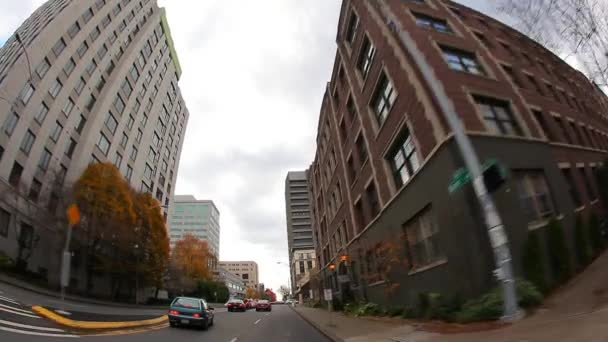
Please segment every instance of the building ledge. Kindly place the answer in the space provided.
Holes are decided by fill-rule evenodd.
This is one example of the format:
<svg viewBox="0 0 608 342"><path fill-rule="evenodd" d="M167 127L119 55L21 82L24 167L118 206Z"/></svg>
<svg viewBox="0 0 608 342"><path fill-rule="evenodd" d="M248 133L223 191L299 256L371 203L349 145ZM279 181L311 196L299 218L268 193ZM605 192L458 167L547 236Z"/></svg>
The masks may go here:
<svg viewBox="0 0 608 342"><path fill-rule="evenodd" d="M419 268L412 269L408 274L409 275L413 275L419 273L424 272L439 266L447 263L448 262L447 258L443 258L427 265L419 267Z"/></svg>

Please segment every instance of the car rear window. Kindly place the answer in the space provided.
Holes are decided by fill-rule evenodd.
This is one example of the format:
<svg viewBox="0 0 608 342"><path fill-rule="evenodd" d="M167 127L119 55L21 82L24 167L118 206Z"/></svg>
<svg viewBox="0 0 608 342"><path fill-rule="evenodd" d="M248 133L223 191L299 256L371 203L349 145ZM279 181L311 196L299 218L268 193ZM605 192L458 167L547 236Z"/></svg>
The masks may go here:
<svg viewBox="0 0 608 342"><path fill-rule="evenodd" d="M173 302L172 306L179 307L187 308L200 309L200 301L195 299L187 298L178 298Z"/></svg>
<svg viewBox="0 0 608 342"><path fill-rule="evenodd" d="M259 300L258 303L265 304L269 302L266 300Z"/></svg>
<svg viewBox="0 0 608 342"><path fill-rule="evenodd" d="M243 301L241 300L231 300L230 303L243 303Z"/></svg>

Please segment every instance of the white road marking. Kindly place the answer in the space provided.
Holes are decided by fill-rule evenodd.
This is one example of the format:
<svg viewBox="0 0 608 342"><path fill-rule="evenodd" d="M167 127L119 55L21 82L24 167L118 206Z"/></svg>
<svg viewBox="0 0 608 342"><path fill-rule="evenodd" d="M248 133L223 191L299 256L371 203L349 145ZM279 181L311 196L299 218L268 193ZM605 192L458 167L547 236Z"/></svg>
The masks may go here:
<svg viewBox="0 0 608 342"><path fill-rule="evenodd" d="M0 308L1 307L17 311L30 314L32 314L34 313L28 310L25 310L17 308L2 304L0 304Z"/></svg>
<svg viewBox="0 0 608 342"><path fill-rule="evenodd" d="M71 313L66 311L60 310L55 310L55 312L63 315L67 315L67 316L71 315Z"/></svg>
<svg viewBox="0 0 608 342"><path fill-rule="evenodd" d="M236 337L231 340L228 342L235 342L239 339Z"/></svg>
<svg viewBox="0 0 608 342"><path fill-rule="evenodd" d="M266 313L265 316L269 316L270 314L271 313Z"/></svg>
<svg viewBox="0 0 608 342"><path fill-rule="evenodd" d="M16 333L28 335L42 336L49 337L63 337L74 338L78 338L81 337L77 335L63 334L57 334L47 333L37 332L27 331L9 328L0 326L0 330Z"/></svg>
<svg viewBox="0 0 608 342"><path fill-rule="evenodd" d="M50 328L35 326L17 323L9 321L4 320L0 320L0 324L9 325L15 327L24 328L28 329L45 331L54 332L65 332L64 330L55 328Z"/></svg>
<svg viewBox="0 0 608 342"><path fill-rule="evenodd" d="M258 320L254 322L254 325L257 325L261 320L262 319L258 319Z"/></svg>
<svg viewBox="0 0 608 342"><path fill-rule="evenodd" d="M23 313L16 311L11 310L0 307L0 311L10 312L8 313L10 313L19 315L32 318L36 318L39 319L40 317L33 315Z"/></svg>
<svg viewBox="0 0 608 342"><path fill-rule="evenodd" d="M19 305L19 303L12 299L7 297L1 296L0 295L0 300L8 302Z"/></svg>

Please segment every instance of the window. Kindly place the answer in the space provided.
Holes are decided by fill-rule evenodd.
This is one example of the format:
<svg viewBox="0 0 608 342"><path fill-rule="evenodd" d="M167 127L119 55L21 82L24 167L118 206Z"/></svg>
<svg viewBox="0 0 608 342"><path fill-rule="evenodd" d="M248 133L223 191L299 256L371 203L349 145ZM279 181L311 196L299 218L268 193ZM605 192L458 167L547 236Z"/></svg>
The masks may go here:
<svg viewBox="0 0 608 342"><path fill-rule="evenodd" d="M427 208L417 215L403 226L406 234L410 260L410 265L415 269L430 264L439 260L444 259L440 248L439 233L439 229L434 220L431 213L431 209Z"/></svg>
<svg viewBox="0 0 608 342"><path fill-rule="evenodd" d="M57 142L59 138L62 131L63 127L59 122L60 121L56 121L52 132L50 136L50 138L53 142Z"/></svg>
<svg viewBox="0 0 608 342"><path fill-rule="evenodd" d="M542 112L536 110L532 110L533 115L540 127L545 136L551 141L557 141L557 139L551 130L544 118L544 116Z"/></svg>
<svg viewBox="0 0 608 342"><path fill-rule="evenodd" d="M416 19L416 24L421 27L431 28L437 31L447 33L451 33L453 32L446 20L431 17L423 14L417 13L413 13Z"/></svg>
<svg viewBox="0 0 608 342"><path fill-rule="evenodd" d="M100 36L101 32L99 28L100 27L95 27L91 32L89 35L91 41L94 41Z"/></svg>
<svg viewBox="0 0 608 342"><path fill-rule="evenodd" d="M45 148L42 153L41 157L39 161L38 166L41 170L46 171L48 168L51 158L52 155L50 151L49 151Z"/></svg>
<svg viewBox="0 0 608 342"><path fill-rule="evenodd" d="M130 181L132 176L133 170L131 166L127 166L126 176L127 180L129 180Z"/></svg>
<svg viewBox="0 0 608 342"><path fill-rule="evenodd" d="M380 211L380 205L378 196L375 185L372 180L372 183L365 189L368 206L370 211L370 217L373 218L377 216Z"/></svg>
<svg viewBox="0 0 608 342"><path fill-rule="evenodd" d="M130 159L132 160L136 160L138 150L137 149L135 146L132 146L131 154L130 155Z"/></svg>
<svg viewBox="0 0 608 342"><path fill-rule="evenodd" d="M544 94L540 86L534 77L535 76L530 75L527 75L528 81L532 84L535 89L539 94L544 95Z"/></svg>
<svg viewBox="0 0 608 342"><path fill-rule="evenodd" d="M395 102L397 95L392 84L392 83L383 72L380 77L380 80L374 92L371 102L371 106L374 113L377 121L380 126L384 123L391 109Z"/></svg>
<svg viewBox="0 0 608 342"><path fill-rule="evenodd" d="M356 37L357 30L359 25L359 21L358 16L353 12L355 11L351 11L351 15L349 21L346 33L346 42L350 45L352 46Z"/></svg>
<svg viewBox="0 0 608 342"><path fill-rule="evenodd" d="M159 148L160 148L161 144L162 146L162 141L156 132L154 132L153 139L153 145Z"/></svg>
<svg viewBox="0 0 608 342"><path fill-rule="evenodd" d="M77 49L77 54L82 58L85 54L87 50L88 52L88 45L86 41L84 41ZM92 73L92 71L88 73ZM89 70L88 68L87 71Z"/></svg>
<svg viewBox="0 0 608 342"><path fill-rule="evenodd" d="M443 54L446 61L449 67L453 70L462 71L478 75L483 75L485 74L482 67L478 62L475 54L459 50L449 48L445 47L442 47Z"/></svg>
<svg viewBox="0 0 608 342"><path fill-rule="evenodd" d="M72 99L70 98L68 98L68 100L65 104L62 110L62 111L66 117L68 117L74 107L74 103Z"/></svg>
<svg viewBox="0 0 608 342"><path fill-rule="evenodd" d="M101 22L102 27L105 28L110 24L111 20L111 18L109 14L103 18Z"/></svg>
<svg viewBox="0 0 608 342"><path fill-rule="evenodd" d="M28 103L32 96L35 90L31 83L27 82L21 91L19 97L22 103L25 105Z"/></svg>
<svg viewBox="0 0 608 342"><path fill-rule="evenodd" d="M5 132L8 136L11 136L19 120L19 116L16 112L12 112L7 118L5 122L4 123L3 128Z"/></svg>
<svg viewBox="0 0 608 342"><path fill-rule="evenodd" d="M122 155L121 155L118 153L117 152L115 157L114 164L117 168L120 168L121 166L122 159Z"/></svg>
<svg viewBox="0 0 608 342"><path fill-rule="evenodd" d="M130 96L132 92L132 88L128 79L125 79L122 84L121 87L122 91L126 94L127 98L130 97Z"/></svg>
<svg viewBox="0 0 608 342"><path fill-rule="evenodd" d="M119 97L117 96L115 99L114 103L113 105L117 112L117 113L122 114L125 108L125 104L123 100Z"/></svg>
<svg viewBox="0 0 608 342"><path fill-rule="evenodd" d="M87 99L85 107L88 111L91 111L94 106L96 102L96 97L91 94L90 94Z"/></svg>
<svg viewBox="0 0 608 342"><path fill-rule="evenodd" d="M110 147L110 141L106 138L104 134L102 134L104 133L100 134L100 138L97 145L104 155L107 155L108 152Z"/></svg>
<svg viewBox="0 0 608 342"><path fill-rule="evenodd" d="M367 36L365 36L363 41L362 46L357 62L357 67L363 79L366 79L372 64L373 58L375 54L375 49L371 42Z"/></svg>
<svg viewBox="0 0 608 342"><path fill-rule="evenodd" d="M106 54L107 54L108 50L106 45L105 43L98 49L97 54L97 55L100 61L101 61Z"/></svg>
<svg viewBox="0 0 608 342"><path fill-rule="evenodd" d="M156 157L156 153L153 147L149 147L149 152L147 158L147 160L153 163L155 163L157 158Z"/></svg>
<svg viewBox="0 0 608 342"><path fill-rule="evenodd" d="M388 156L388 160L391 168L397 189L401 188L413 175L418 169L420 165L415 146L409 131L406 129L399 137Z"/></svg>
<svg viewBox="0 0 608 342"><path fill-rule="evenodd" d="M368 157L367 150L364 139L362 135L359 135L356 140L355 142L359 160L360 165L362 165L366 161Z"/></svg>
<svg viewBox="0 0 608 342"><path fill-rule="evenodd" d="M23 170L23 168L19 163L15 162L14 163L9 176L9 183L15 187L18 187L20 183Z"/></svg>
<svg viewBox="0 0 608 342"><path fill-rule="evenodd" d="M41 191L42 185L42 183L36 179L35 178L32 182L28 196L29 199L35 202L37 202Z"/></svg>
<svg viewBox="0 0 608 342"><path fill-rule="evenodd" d="M133 128L134 120L133 116L131 115L130 114L127 122L127 127L130 131Z"/></svg>
<svg viewBox="0 0 608 342"><path fill-rule="evenodd" d="M97 9L101 9L105 4L105 0L96 0L95 4Z"/></svg>
<svg viewBox="0 0 608 342"><path fill-rule="evenodd" d="M541 170L528 170L524 171L514 171L514 179L517 188L519 199L524 215L529 223L541 221L549 218L554 215L554 207L552 198L544 175Z"/></svg>
<svg viewBox="0 0 608 342"><path fill-rule="evenodd" d="M585 143L582 137L578 127L575 123L575 122L570 121L571 128L574 133L575 138L576 136L576 142L574 143L581 145L581 146L586 144Z"/></svg>
<svg viewBox="0 0 608 342"><path fill-rule="evenodd" d="M597 200L598 196L594 188L591 183L592 182L587 173L586 172L584 167L579 167L578 169L581 176L584 182L585 186L588 196L589 200L592 201Z"/></svg>
<svg viewBox="0 0 608 342"><path fill-rule="evenodd" d="M349 179L351 183L354 182L354 181L356 177L356 170L354 165L354 161L352 157L353 156L349 156L347 160L347 166L349 177Z"/></svg>
<svg viewBox="0 0 608 342"><path fill-rule="evenodd" d="M79 118L75 127L75 131L80 134L84 128L84 127L86 124L87 119L81 114L79 117Z"/></svg>
<svg viewBox="0 0 608 342"><path fill-rule="evenodd" d="M53 52L56 57L60 57L59 56L66 47L66 44L63 38L60 38L55 44L52 49Z"/></svg>
<svg viewBox="0 0 608 342"><path fill-rule="evenodd" d="M135 64L135 62L130 69L129 72L133 80L137 81L138 80L140 75Z"/></svg>
<svg viewBox="0 0 608 342"><path fill-rule="evenodd" d="M108 113L108 114L105 121L105 125L112 134L115 134L118 123L117 121L111 113Z"/></svg>
<svg viewBox="0 0 608 342"><path fill-rule="evenodd" d="M55 99L60 92L62 88L62 84L60 80L59 79L55 79L51 86L51 87L49 90L49 94Z"/></svg>
<svg viewBox="0 0 608 342"><path fill-rule="evenodd" d="M65 154L67 157L71 158L75 149L76 145L77 144L75 140L70 138L70 140L68 144L66 149Z"/></svg>
<svg viewBox="0 0 608 342"><path fill-rule="evenodd" d="M119 4L117 4L112 10L113 15L116 16L120 13L121 9L121 5Z"/></svg>
<svg viewBox="0 0 608 342"><path fill-rule="evenodd" d="M507 135L521 135L521 130L513 115L507 102L497 100L483 97L476 96L475 99L484 121L489 131L496 134Z"/></svg>
<svg viewBox="0 0 608 342"><path fill-rule="evenodd" d="M146 63L146 59L144 55L143 51L140 51L140 53L138 57L138 61L139 65L142 70L144 69Z"/></svg>
<svg viewBox="0 0 608 342"><path fill-rule="evenodd" d="M11 216L9 212L3 209L0 209L0 236L7 237L8 235L10 223Z"/></svg>
<svg viewBox="0 0 608 342"><path fill-rule="evenodd" d="M106 83L105 78L101 75L100 75L95 86L98 92L101 92Z"/></svg>
<svg viewBox="0 0 608 342"><path fill-rule="evenodd" d="M28 156L34 143L36 137L33 132L32 133L29 129L25 134L20 146L21 151L23 151Z"/></svg>
<svg viewBox="0 0 608 342"><path fill-rule="evenodd" d="M97 63L93 60L91 60L91 62L87 65L86 72L90 75L92 75L94 71L95 71L97 67Z"/></svg>
<svg viewBox="0 0 608 342"><path fill-rule="evenodd" d="M474 32L475 36L482 42L482 44L488 48L492 48L492 44L490 42L486 37L486 36L481 33L477 32Z"/></svg>
<svg viewBox="0 0 608 342"><path fill-rule="evenodd" d="M508 76L509 78L517 87L522 88L523 88L523 86L521 82L511 67L504 65L502 65L502 67L505 72Z"/></svg>
<svg viewBox="0 0 608 342"><path fill-rule="evenodd" d="M146 163L144 171L144 176L146 179L151 180L152 178L153 171L152 167L148 164Z"/></svg>
<svg viewBox="0 0 608 342"><path fill-rule="evenodd" d="M556 116L554 119L555 120L557 125L560 130L563 137L563 141L568 144L573 144L573 143L567 131L566 127L561 119L561 118Z"/></svg>
<svg viewBox="0 0 608 342"><path fill-rule="evenodd" d="M83 90L86 83L85 79L81 77L80 78L77 83L74 89L74 90L79 96L82 92L82 90Z"/></svg>
<svg viewBox="0 0 608 342"><path fill-rule="evenodd" d="M40 78L43 78L46 74L50 68L50 64L49 60L45 57L36 68L36 72Z"/></svg>
<svg viewBox="0 0 608 342"><path fill-rule="evenodd" d="M93 16L93 12L91 8L90 8L84 12L82 16L85 23L88 23Z"/></svg>
<svg viewBox="0 0 608 342"><path fill-rule="evenodd" d="M125 20L123 20L119 25L119 27L118 28L120 32L123 32L127 25L127 24Z"/></svg>
<svg viewBox="0 0 608 342"><path fill-rule="evenodd" d="M128 140L128 136L124 131L123 134L121 138L120 145L121 147L126 148L126 147Z"/></svg>
<svg viewBox="0 0 608 342"><path fill-rule="evenodd" d="M114 30L110 35L109 40L110 44L113 44L118 38L118 36L116 32Z"/></svg>
<svg viewBox="0 0 608 342"><path fill-rule="evenodd" d="M68 34L72 40L80 31L80 26L78 22L74 22L68 29Z"/></svg>
<svg viewBox="0 0 608 342"><path fill-rule="evenodd" d="M549 83L545 83L545 85L549 91L549 92L555 99L558 103L561 102L561 101L557 92L554 87L550 84Z"/></svg>
<svg viewBox="0 0 608 342"><path fill-rule="evenodd" d="M562 173L566 181L570 195L576 208L583 206L582 202L581 197L576 186L576 184L574 180L571 168L563 168Z"/></svg>
<svg viewBox="0 0 608 342"><path fill-rule="evenodd" d="M136 114L139 110L141 106L140 100L136 99L134 104L133 111Z"/></svg>
<svg viewBox="0 0 608 342"><path fill-rule="evenodd" d="M44 121L49 111L48 107L43 103L42 103L41 107L37 114L36 114L34 118L41 126Z"/></svg>
<svg viewBox="0 0 608 342"><path fill-rule="evenodd" d="M143 134L141 130L142 129L138 129L138 131L136 137L136 142L139 143L141 142L141 137L142 139Z"/></svg>
<svg viewBox="0 0 608 342"><path fill-rule="evenodd" d="M106 72L109 76L112 73L115 68L115 65L113 61L111 61L108 64L107 68L106 66Z"/></svg>
<svg viewBox="0 0 608 342"><path fill-rule="evenodd" d="M513 50L510 45L507 44L503 42L499 42L500 44L511 56L516 57L517 57L516 53Z"/></svg>

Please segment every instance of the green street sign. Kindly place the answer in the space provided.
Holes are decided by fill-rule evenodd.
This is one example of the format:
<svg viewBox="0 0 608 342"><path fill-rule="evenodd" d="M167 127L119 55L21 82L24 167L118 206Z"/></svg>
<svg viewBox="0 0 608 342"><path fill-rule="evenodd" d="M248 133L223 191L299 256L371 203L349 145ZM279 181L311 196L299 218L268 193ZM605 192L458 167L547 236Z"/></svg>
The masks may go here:
<svg viewBox="0 0 608 342"><path fill-rule="evenodd" d="M463 167L456 170L452 176L452 178L448 186L449 193L453 193L458 190L463 186L469 183L472 179L468 169ZM498 159L493 158L489 158L482 163L481 167L483 172L484 172L493 166L498 164L503 177L506 177L506 170L503 166L499 165Z"/></svg>

